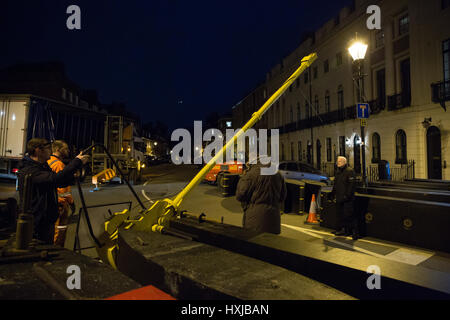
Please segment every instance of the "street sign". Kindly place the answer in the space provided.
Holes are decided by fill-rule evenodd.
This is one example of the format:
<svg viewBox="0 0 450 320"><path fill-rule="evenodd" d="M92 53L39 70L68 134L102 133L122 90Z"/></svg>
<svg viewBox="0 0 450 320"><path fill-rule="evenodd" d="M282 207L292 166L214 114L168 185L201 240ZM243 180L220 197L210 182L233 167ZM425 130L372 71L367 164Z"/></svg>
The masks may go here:
<svg viewBox="0 0 450 320"><path fill-rule="evenodd" d="M369 117L369 104L365 103L361 103L357 104L357 118L360 119L368 119Z"/></svg>
<svg viewBox="0 0 450 320"><path fill-rule="evenodd" d="M360 119L361 124L359 125L362 127L366 127L367 125L367 119Z"/></svg>

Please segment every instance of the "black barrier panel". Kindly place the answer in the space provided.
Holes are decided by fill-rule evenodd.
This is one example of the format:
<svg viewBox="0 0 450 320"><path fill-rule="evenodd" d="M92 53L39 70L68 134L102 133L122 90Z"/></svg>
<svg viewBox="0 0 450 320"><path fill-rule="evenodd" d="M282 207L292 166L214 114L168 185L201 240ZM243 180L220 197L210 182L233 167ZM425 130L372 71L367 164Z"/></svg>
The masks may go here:
<svg viewBox="0 0 450 320"><path fill-rule="evenodd" d="M450 234L447 229L450 225L450 203L436 202L382 196L356 194L355 201L355 209L360 220L360 234L363 236L368 236L384 240L407 244L429 249L447 252L450 252ZM336 229L338 224L336 213L335 203L328 199L328 192L322 192L322 197L321 226L329 228Z"/></svg>
<svg viewBox="0 0 450 320"><path fill-rule="evenodd" d="M321 203L322 203L320 215L320 226L332 229L337 230L339 226L338 218L336 212L336 203L330 197L330 191L322 191L321 194ZM358 221L358 225L359 231L360 236L366 236L367 234L364 219L365 214L367 211L368 201L368 197L363 197L355 196L354 206L353 210L356 217Z"/></svg>
<svg viewBox="0 0 450 320"><path fill-rule="evenodd" d="M437 202L450 203L450 192L446 191L433 190L427 189L419 189L417 188L409 189L397 187L398 188L380 187L369 187L365 189L363 188L358 188L357 191L358 193L378 196L389 196L399 198L418 200Z"/></svg>
<svg viewBox="0 0 450 320"><path fill-rule="evenodd" d="M368 198L368 204L367 211L364 217L368 236L379 238L384 240L393 241L435 250L450 252L450 234L447 229L450 225L450 204L444 203L386 197L370 196L364 196Z"/></svg>
<svg viewBox="0 0 450 320"><path fill-rule="evenodd" d="M434 190L450 191L450 184L445 183L431 182L416 180L406 180L403 182L383 181L377 182L373 182L369 183L369 187L381 187L402 188L414 188Z"/></svg>

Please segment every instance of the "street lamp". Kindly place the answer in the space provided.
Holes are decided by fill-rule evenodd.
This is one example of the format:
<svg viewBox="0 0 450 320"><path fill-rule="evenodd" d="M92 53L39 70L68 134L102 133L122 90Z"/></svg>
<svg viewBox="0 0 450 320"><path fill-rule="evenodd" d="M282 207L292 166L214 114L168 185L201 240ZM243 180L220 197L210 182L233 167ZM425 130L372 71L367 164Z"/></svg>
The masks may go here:
<svg viewBox="0 0 450 320"><path fill-rule="evenodd" d="M365 55L367 51L368 45L364 43L356 38L356 39L351 45L348 50L354 61L357 65L358 71L357 79L353 79L357 84L358 99L357 103L363 103L364 97L364 86L363 82L364 76L362 70ZM361 119L361 134L362 160L362 169L363 186L365 187L367 186L366 175L366 170L365 147L365 138L364 127Z"/></svg>

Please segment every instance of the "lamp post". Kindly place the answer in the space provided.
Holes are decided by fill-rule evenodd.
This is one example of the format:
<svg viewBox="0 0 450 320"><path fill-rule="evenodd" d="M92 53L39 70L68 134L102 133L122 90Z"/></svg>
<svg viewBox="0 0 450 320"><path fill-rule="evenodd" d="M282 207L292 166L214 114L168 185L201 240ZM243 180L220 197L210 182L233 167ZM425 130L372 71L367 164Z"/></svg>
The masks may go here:
<svg viewBox="0 0 450 320"><path fill-rule="evenodd" d="M363 82L364 76L362 72L362 68L365 56L368 46L364 43L356 39L351 45L348 50L354 61L357 65L357 79L353 79L357 82L358 102L356 103L363 103L364 97L364 86ZM362 163L362 170L363 186L366 187L367 185L366 167L365 150L365 136L364 127L361 121L361 129Z"/></svg>

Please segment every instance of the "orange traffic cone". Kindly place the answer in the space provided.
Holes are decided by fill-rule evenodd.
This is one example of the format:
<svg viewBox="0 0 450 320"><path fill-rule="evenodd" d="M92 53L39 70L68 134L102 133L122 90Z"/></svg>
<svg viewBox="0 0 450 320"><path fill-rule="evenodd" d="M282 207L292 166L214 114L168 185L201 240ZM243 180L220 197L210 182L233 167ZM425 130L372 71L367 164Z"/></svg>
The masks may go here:
<svg viewBox="0 0 450 320"><path fill-rule="evenodd" d="M312 197L309 213L306 222L305 220L305 224L318 225L319 223L318 219L317 218L317 206L315 198L315 194L313 194Z"/></svg>

